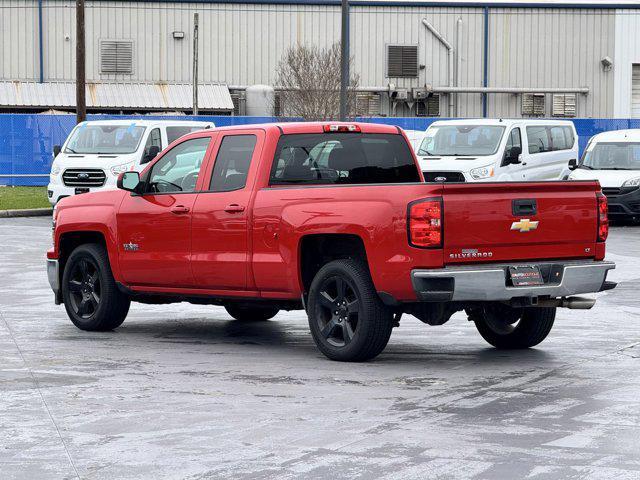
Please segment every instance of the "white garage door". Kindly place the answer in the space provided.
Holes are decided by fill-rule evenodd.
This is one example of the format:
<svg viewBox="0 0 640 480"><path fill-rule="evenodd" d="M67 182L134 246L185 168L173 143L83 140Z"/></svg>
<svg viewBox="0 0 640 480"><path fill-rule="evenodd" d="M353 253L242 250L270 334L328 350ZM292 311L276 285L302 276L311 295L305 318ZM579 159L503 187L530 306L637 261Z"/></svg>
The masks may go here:
<svg viewBox="0 0 640 480"><path fill-rule="evenodd" d="M632 93L631 118L640 118L640 64L634 64L632 67Z"/></svg>

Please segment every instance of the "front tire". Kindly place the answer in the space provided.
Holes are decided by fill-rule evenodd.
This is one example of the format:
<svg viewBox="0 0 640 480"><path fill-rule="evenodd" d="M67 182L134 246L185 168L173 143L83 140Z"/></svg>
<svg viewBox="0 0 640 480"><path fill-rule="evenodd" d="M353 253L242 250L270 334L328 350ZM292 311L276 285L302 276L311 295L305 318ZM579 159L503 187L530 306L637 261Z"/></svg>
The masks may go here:
<svg viewBox="0 0 640 480"><path fill-rule="evenodd" d="M249 306L234 304L228 304L224 306L229 315L235 319L241 321L266 321L276 316L279 311L278 308L270 306Z"/></svg>
<svg viewBox="0 0 640 480"><path fill-rule="evenodd" d="M65 266L62 281L62 294L65 308L70 319L77 328L88 331L107 331L115 329L122 324L126 317L130 306L130 298L118 289L112 274L106 249L102 245L96 244L86 244L78 247L70 254Z"/></svg>
<svg viewBox="0 0 640 480"><path fill-rule="evenodd" d="M490 344L499 349L523 349L532 347L540 343L548 336L553 326L556 313L556 307L514 308L502 305L492 305L472 310L469 315L470 320L473 320L481 336Z"/></svg>
<svg viewBox="0 0 640 480"><path fill-rule="evenodd" d="M365 265L360 262L349 259L332 261L321 268L313 280L308 295L308 318L311 332L318 349L331 360L356 362L372 359L382 352L387 345L393 326L393 316L391 311L381 302Z"/></svg>

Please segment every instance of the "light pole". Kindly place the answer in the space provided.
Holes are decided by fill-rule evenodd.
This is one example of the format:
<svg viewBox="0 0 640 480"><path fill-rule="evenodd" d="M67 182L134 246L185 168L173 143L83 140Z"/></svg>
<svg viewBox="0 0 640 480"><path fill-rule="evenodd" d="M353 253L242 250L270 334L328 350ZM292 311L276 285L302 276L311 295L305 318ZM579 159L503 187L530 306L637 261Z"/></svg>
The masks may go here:
<svg viewBox="0 0 640 480"><path fill-rule="evenodd" d="M342 20L341 37L341 70L340 93L340 120L344 122L347 118L348 112L348 105L349 71L350 50L349 39L349 0L342 0L341 13Z"/></svg>
<svg viewBox="0 0 640 480"><path fill-rule="evenodd" d="M77 118L77 124L86 120L86 97L85 86L86 82L85 63L85 0L76 0L76 96Z"/></svg>

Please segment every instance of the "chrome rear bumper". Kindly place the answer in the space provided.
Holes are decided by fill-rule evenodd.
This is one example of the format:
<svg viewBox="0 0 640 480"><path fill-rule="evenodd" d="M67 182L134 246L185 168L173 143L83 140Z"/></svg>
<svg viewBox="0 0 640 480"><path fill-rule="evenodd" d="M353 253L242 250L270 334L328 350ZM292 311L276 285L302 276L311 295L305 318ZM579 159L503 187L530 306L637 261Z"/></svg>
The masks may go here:
<svg viewBox="0 0 640 480"><path fill-rule="evenodd" d="M549 297L554 298L597 292L616 287L613 283L605 282L608 271L615 268L615 263L603 261L559 261L555 262L515 262L511 264L494 264L450 267L435 270L419 269L411 272L413 286L419 300L432 302L451 301L507 301L517 298ZM509 266L538 265L545 278L545 285L536 286L513 287L509 279Z"/></svg>

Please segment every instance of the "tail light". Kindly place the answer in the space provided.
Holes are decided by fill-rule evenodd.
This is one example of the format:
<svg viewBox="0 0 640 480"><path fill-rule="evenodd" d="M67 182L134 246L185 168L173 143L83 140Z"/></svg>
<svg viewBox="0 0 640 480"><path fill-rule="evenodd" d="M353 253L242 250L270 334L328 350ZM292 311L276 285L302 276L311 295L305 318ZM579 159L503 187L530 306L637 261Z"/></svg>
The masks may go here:
<svg viewBox="0 0 640 480"><path fill-rule="evenodd" d="M357 133L361 132L360 126L352 124L328 124L323 126L323 131L326 133Z"/></svg>
<svg viewBox="0 0 640 480"><path fill-rule="evenodd" d="M608 209L608 202L606 196L599 192L597 195L598 217L597 241L602 242L606 241L608 234L609 230Z"/></svg>
<svg viewBox="0 0 640 480"><path fill-rule="evenodd" d="M408 227L409 245L421 248L438 248L442 246L443 237L442 232L443 218L442 198L430 198L428 199L420 200L410 203L408 207Z"/></svg>

